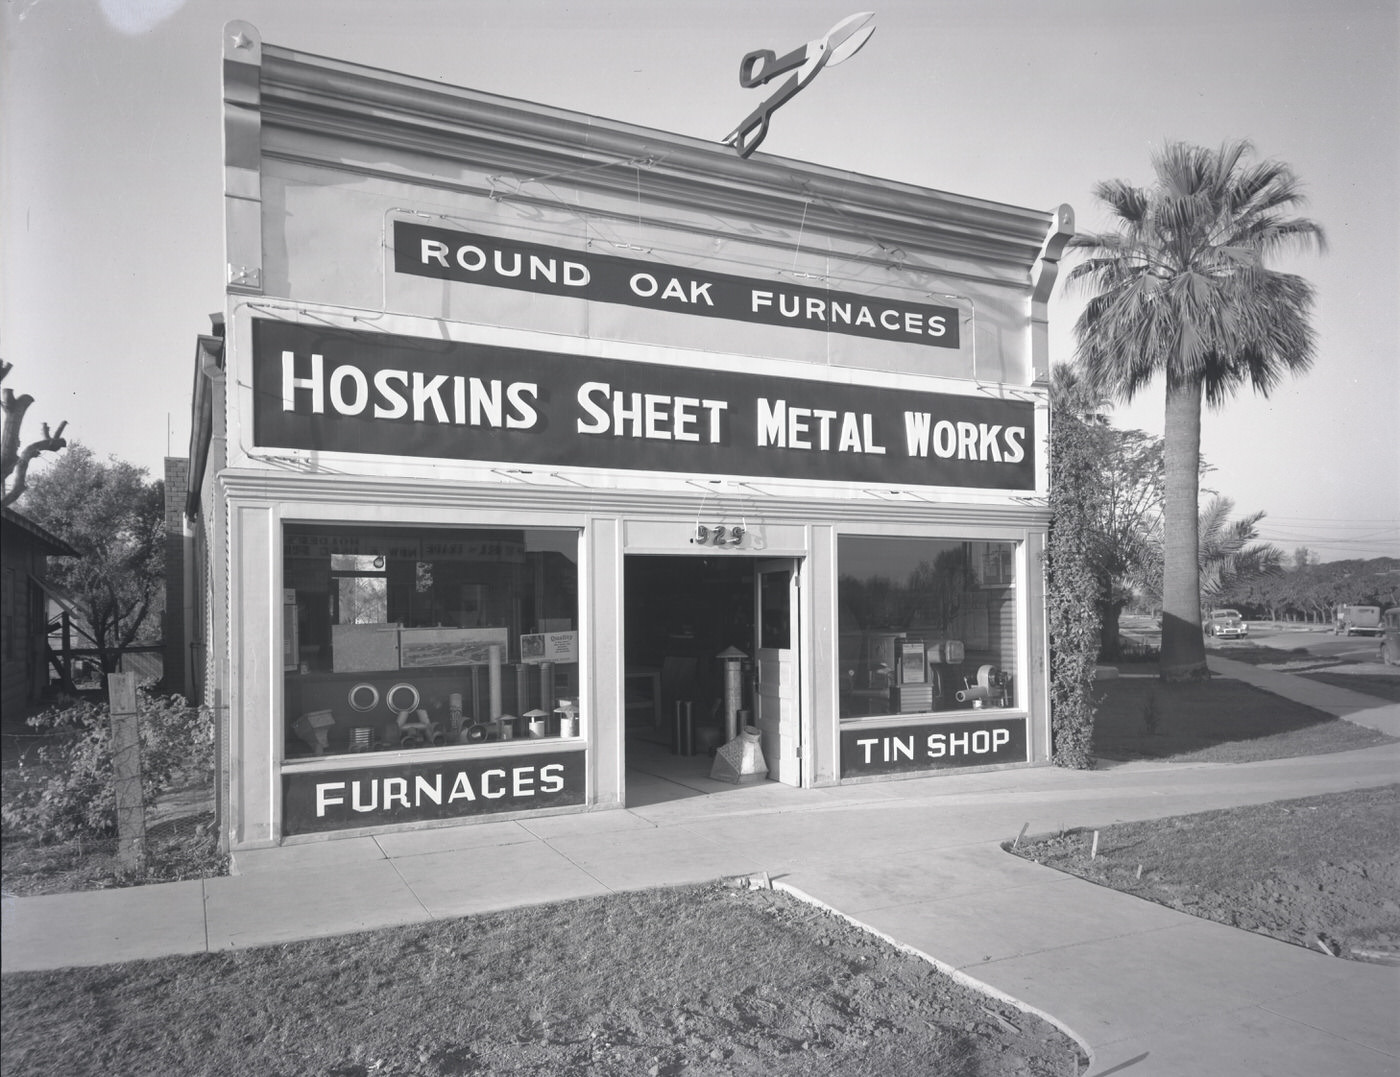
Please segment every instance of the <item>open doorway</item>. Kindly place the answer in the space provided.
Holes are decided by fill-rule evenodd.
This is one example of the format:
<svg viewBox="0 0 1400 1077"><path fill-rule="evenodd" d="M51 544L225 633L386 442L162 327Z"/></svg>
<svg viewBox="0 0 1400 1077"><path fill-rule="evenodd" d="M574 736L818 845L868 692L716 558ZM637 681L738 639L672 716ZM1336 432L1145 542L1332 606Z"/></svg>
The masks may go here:
<svg viewBox="0 0 1400 1077"><path fill-rule="evenodd" d="M763 727L762 739L779 751L775 710L758 681L764 675L774 678L773 643L788 643L794 667L796 610L783 604L789 591L774 585L774 562L741 556L716 557L628 555L624 562L624 637L626 676L626 764L629 805L674 786L671 796L718 790L709 780L714 751L725 742L728 701L724 652L738 650L745 657L738 663L740 719ZM790 766L781 773L770 763L770 777L800 785ZM795 677L787 682L786 696L795 697ZM786 561L792 579L796 562ZM786 712L796 715L795 698ZM761 723L760 710L770 717Z"/></svg>

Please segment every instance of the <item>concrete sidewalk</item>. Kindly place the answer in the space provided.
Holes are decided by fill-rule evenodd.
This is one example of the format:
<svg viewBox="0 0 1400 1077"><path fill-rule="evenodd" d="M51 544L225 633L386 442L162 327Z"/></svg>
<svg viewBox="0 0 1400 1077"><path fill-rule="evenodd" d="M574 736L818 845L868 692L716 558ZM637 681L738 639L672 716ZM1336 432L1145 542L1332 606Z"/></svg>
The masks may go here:
<svg viewBox="0 0 1400 1077"><path fill-rule="evenodd" d="M1362 751L1243 765L1126 764L1088 772L1038 768L802 791L770 783L740 787L707 781L702 760L693 775L677 780L628 774L632 808L303 845L238 856L239 876L132 889L3 900L3 972L246 947L646 887L760 872L928 956L943 967L1049 1017L1079 1039L1093 1059L1092 1074L1386 1075L1400 1071L1400 969L1345 961L1175 912L1009 856L999 846L1027 825L1030 833L1157 817L1391 783L1400 775L1400 743Z"/></svg>

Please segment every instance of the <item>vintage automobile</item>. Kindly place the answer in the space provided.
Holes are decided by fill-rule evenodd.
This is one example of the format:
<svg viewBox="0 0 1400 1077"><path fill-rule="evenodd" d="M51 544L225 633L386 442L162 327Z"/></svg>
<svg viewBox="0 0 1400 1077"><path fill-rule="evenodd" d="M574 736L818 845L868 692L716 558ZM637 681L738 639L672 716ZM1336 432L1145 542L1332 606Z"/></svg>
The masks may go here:
<svg viewBox="0 0 1400 1077"><path fill-rule="evenodd" d="M1385 610L1382 622L1383 634L1379 649L1379 658L1385 665L1400 665L1400 606Z"/></svg>
<svg viewBox="0 0 1400 1077"><path fill-rule="evenodd" d="M1333 634L1350 636L1356 634L1382 635L1383 631L1381 612L1380 607L1371 605L1344 605L1337 606Z"/></svg>
<svg viewBox="0 0 1400 1077"><path fill-rule="evenodd" d="M1243 638L1248 636L1248 627L1241 615L1236 609L1212 609L1205 627L1206 633L1216 638Z"/></svg>

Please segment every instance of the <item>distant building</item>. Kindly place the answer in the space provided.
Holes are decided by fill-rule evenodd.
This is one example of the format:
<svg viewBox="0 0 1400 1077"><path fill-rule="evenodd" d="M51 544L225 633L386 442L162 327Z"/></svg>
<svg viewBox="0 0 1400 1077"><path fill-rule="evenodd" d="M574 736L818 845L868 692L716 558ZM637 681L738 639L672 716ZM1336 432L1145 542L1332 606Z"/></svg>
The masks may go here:
<svg viewBox="0 0 1400 1077"><path fill-rule="evenodd" d="M162 623L163 655L163 684L168 691L176 692L191 700L199 698L199 684L194 673L200 657L198 635L192 635L191 603L197 602L196 591L187 577L191 559L187 555L190 538L184 527L189 479L189 459L166 456L164 463L165 604Z"/></svg>
<svg viewBox="0 0 1400 1077"><path fill-rule="evenodd" d="M76 549L8 506L0 509L0 638L0 710L9 722L35 708L41 701L48 682L48 599L46 591L47 559L52 556L78 556Z"/></svg>

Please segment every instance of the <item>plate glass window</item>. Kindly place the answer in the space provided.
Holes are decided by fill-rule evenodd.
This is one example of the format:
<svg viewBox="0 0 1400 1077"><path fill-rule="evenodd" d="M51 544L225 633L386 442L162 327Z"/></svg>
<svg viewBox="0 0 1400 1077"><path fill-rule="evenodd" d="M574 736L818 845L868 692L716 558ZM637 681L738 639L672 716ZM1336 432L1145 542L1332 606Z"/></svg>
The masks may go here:
<svg viewBox="0 0 1400 1077"><path fill-rule="evenodd" d="M916 713L1015 707L1017 696L1014 674L1018 667L1019 643L1016 633L1016 543L952 538L909 538L846 535L838 540L840 714L843 720Z"/></svg>
<svg viewBox="0 0 1400 1077"><path fill-rule="evenodd" d="M575 720L578 683L578 531L561 529L359 527L288 523L283 532L284 753L287 760L344 753L452 746L545 735L577 735L577 721L561 722L560 703L568 701L567 716Z"/></svg>

